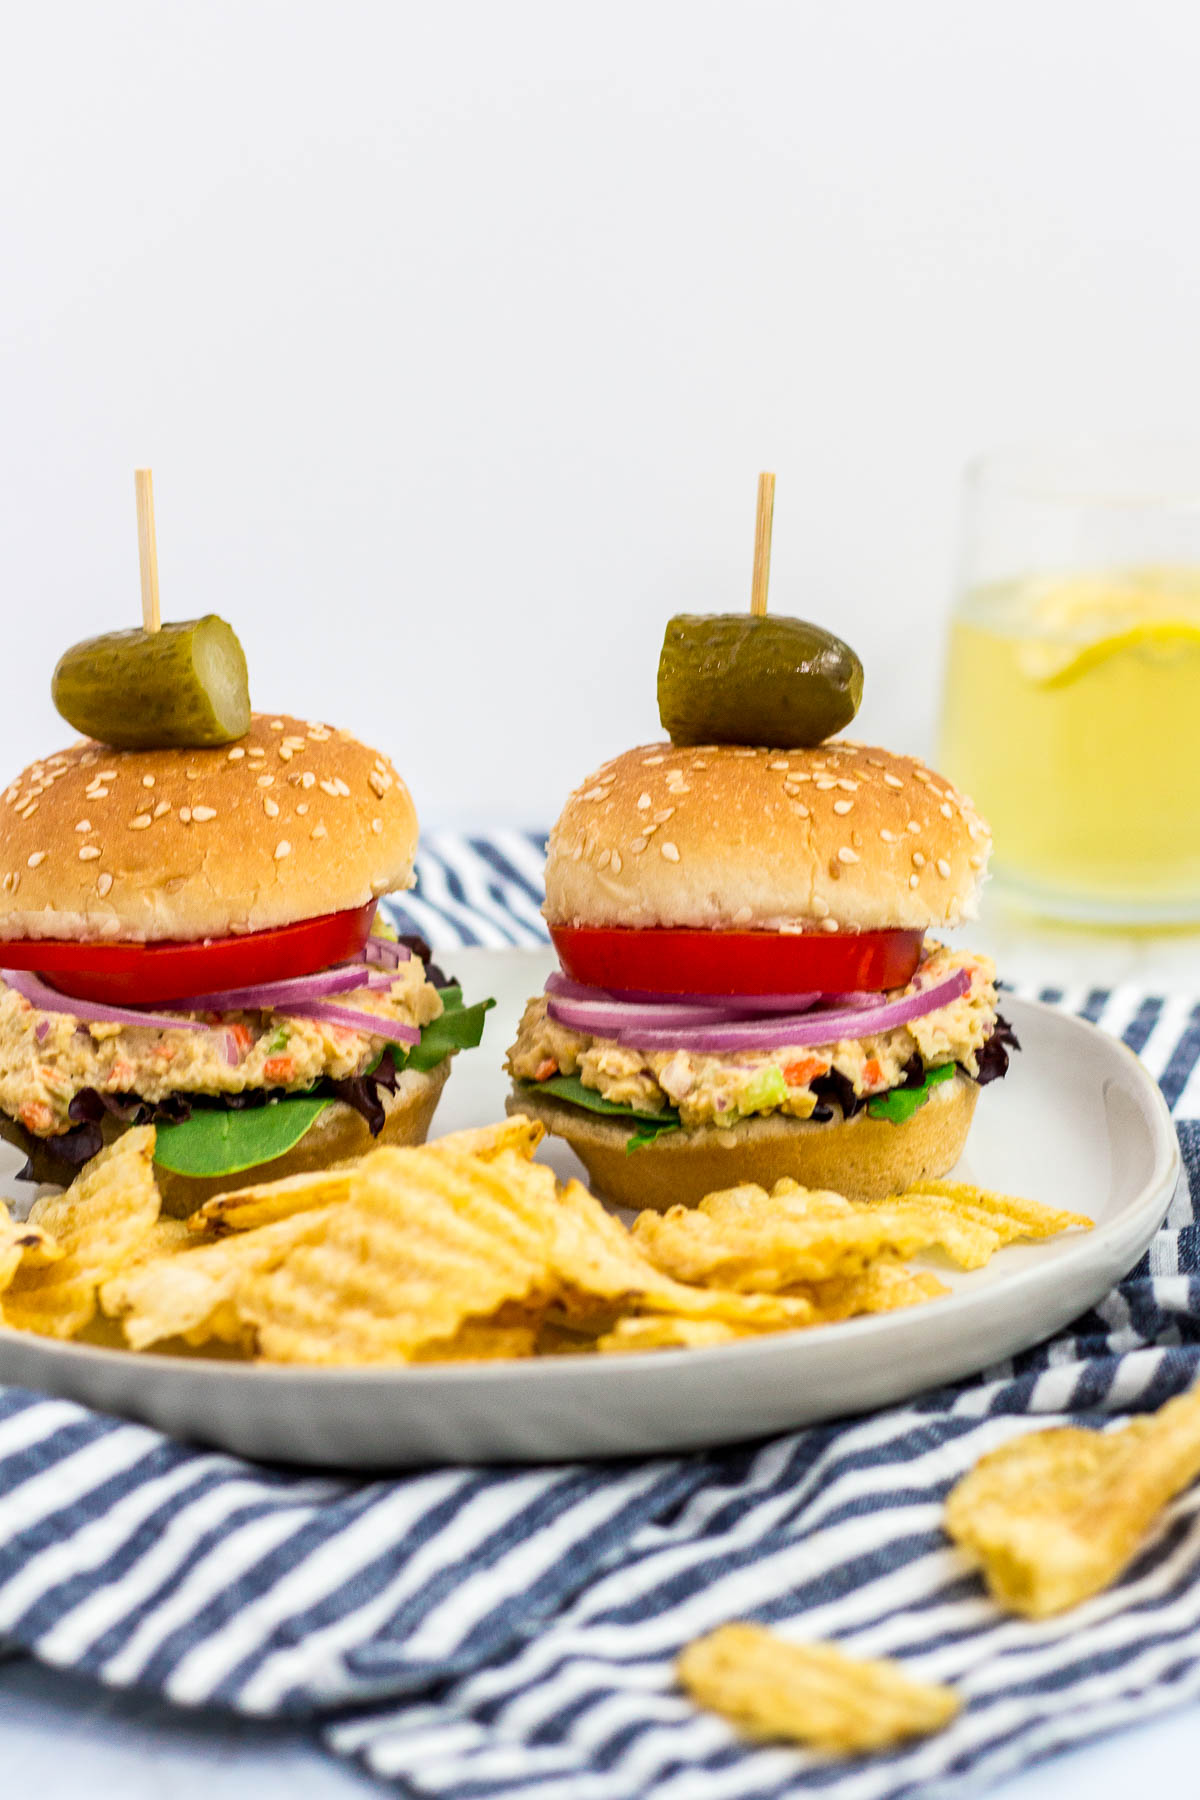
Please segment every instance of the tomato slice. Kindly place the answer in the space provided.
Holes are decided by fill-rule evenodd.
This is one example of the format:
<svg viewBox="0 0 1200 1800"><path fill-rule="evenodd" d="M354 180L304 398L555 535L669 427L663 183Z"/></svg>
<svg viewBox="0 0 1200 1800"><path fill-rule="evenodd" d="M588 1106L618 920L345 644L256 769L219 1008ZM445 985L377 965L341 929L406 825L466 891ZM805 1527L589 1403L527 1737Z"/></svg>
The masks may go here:
<svg viewBox="0 0 1200 1800"><path fill-rule="evenodd" d="M662 994L757 995L809 992L883 991L907 985L920 962L924 933L919 930L791 934L766 932L677 928L627 928L550 925L550 932L565 973L577 981L606 989L637 990Z"/></svg>
<svg viewBox="0 0 1200 1800"><path fill-rule="evenodd" d="M53 940L0 940L0 968L33 969L64 994L101 1003L147 1005L199 994L311 973L358 954L367 941L375 911L374 901L362 908L343 911L240 936L189 941L142 944Z"/></svg>

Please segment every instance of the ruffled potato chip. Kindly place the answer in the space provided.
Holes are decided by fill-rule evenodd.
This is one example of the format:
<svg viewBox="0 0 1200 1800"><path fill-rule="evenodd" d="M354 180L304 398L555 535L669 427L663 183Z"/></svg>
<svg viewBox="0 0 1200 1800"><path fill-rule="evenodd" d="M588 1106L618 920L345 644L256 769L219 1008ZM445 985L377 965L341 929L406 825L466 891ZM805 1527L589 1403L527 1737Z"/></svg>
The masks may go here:
<svg viewBox="0 0 1200 1800"><path fill-rule="evenodd" d="M260 1354L276 1361L355 1364L406 1360L430 1342L453 1338L468 1318L490 1314L508 1300L523 1300L547 1285L555 1188L553 1172L508 1149L486 1162L462 1153L407 1149L376 1151L359 1166L352 1199L326 1213L321 1232L295 1249L279 1266L251 1276L237 1291L240 1318L254 1329Z"/></svg>
<svg viewBox="0 0 1200 1800"><path fill-rule="evenodd" d="M121 1323L127 1344L136 1351L177 1336L196 1346L212 1341L235 1345L249 1342L250 1334L235 1304L242 1284L249 1276L277 1266L297 1246L322 1230L327 1212L313 1210L210 1243L197 1245L188 1235L159 1238L157 1251L134 1259L100 1286L100 1306L107 1316ZM159 1222L181 1225L181 1221Z"/></svg>
<svg viewBox="0 0 1200 1800"><path fill-rule="evenodd" d="M0 1296L13 1279L23 1260L45 1264L62 1258L62 1250L44 1228L27 1221L18 1221L13 1219L6 1204L0 1201Z"/></svg>
<svg viewBox="0 0 1200 1800"><path fill-rule="evenodd" d="M1001 1607L1033 1618L1045 1617L1067 1610L1109 1586L1132 1560L1166 1504L1200 1473L1200 1390L1168 1402L1156 1414L1136 1418L1123 1428L1104 1432L1068 1427L1035 1432L1015 1439L984 1456L952 1489L946 1502L945 1527L949 1537L980 1561L989 1591Z"/></svg>
<svg viewBox="0 0 1200 1800"><path fill-rule="evenodd" d="M70 1338L91 1322L97 1310L97 1288L133 1257L158 1220L161 1203L153 1175L154 1127L131 1128L90 1160L66 1192L34 1202L28 1224L47 1233L60 1253L54 1260L23 1258L2 1296L4 1322L10 1326L58 1338Z"/></svg>
<svg viewBox="0 0 1200 1800"><path fill-rule="evenodd" d="M569 1312L581 1301L584 1315L593 1301L619 1302L623 1310L713 1319L758 1330L774 1330L806 1325L814 1319L813 1305L805 1298L734 1292L685 1285L670 1278L644 1255L636 1234L632 1233L578 1182L571 1181L559 1197L551 1259L552 1267L562 1286L557 1302Z"/></svg>
<svg viewBox="0 0 1200 1800"><path fill-rule="evenodd" d="M795 1644L756 1624L734 1623L720 1627L684 1648L676 1664L679 1682L697 1704L722 1715L746 1736L756 1740L790 1739L830 1754L846 1756L884 1749L910 1738L927 1735L945 1727L960 1710L961 1700L948 1688L916 1682L893 1660L855 1660L829 1643Z"/></svg>

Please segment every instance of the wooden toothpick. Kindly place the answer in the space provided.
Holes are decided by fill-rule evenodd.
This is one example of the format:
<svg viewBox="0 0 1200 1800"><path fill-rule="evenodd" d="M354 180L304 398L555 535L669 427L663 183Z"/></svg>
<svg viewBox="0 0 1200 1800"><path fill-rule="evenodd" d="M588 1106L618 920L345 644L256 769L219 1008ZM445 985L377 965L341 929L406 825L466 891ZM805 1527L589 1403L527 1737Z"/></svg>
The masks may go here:
<svg viewBox="0 0 1200 1800"><path fill-rule="evenodd" d="M135 469L135 488L137 508L139 553L143 623L144 630L149 633L158 632L161 626L152 476L151 469Z"/></svg>
<svg viewBox="0 0 1200 1800"><path fill-rule="evenodd" d="M760 617L766 615L770 565L775 479L775 473L762 472L758 479L755 543L750 613Z"/></svg>

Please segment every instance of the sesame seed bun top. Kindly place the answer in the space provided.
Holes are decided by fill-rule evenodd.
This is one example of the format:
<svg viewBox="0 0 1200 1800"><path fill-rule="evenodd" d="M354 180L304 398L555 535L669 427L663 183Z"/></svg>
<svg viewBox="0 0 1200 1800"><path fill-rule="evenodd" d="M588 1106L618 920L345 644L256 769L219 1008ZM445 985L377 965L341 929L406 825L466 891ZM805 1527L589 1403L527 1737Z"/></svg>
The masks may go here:
<svg viewBox="0 0 1200 1800"><path fill-rule="evenodd" d="M651 744L631 750L605 764L573 792L550 836L546 872L546 915L551 923L761 929L910 929L952 926L974 916L991 846L990 834L968 799L916 759L837 739L808 750Z"/></svg>
<svg viewBox="0 0 1200 1800"><path fill-rule="evenodd" d="M282 715L254 715L250 731L234 744L217 748L119 751L85 739L28 767L0 796L0 937L124 941L187 940L249 932L365 905L374 897L411 884L418 825L410 794L390 762L343 730Z"/></svg>

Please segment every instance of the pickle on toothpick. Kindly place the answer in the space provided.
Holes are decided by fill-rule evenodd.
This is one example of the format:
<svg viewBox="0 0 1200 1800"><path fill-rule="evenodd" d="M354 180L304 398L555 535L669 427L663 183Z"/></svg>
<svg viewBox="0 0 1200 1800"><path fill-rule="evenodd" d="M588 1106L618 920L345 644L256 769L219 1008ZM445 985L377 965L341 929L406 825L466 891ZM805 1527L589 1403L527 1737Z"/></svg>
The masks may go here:
<svg viewBox="0 0 1200 1800"><path fill-rule="evenodd" d="M658 699L661 722L674 743L688 745L727 743L790 748L813 747L845 728L857 713L863 692L863 668L855 652L835 635L807 621L775 615L738 613L715 615L678 614L668 621L659 664Z"/></svg>
<svg viewBox="0 0 1200 1800"><path fill-rule="evenodd" d="M164 624L155 631L136 629L103 634L74 645L60 658L52 680L52 698L59 713L81 733L119 749L209 747L231 742L247 733L251 720L246 659L236 634L226 622L212 613L198 620Z"/></svg>

